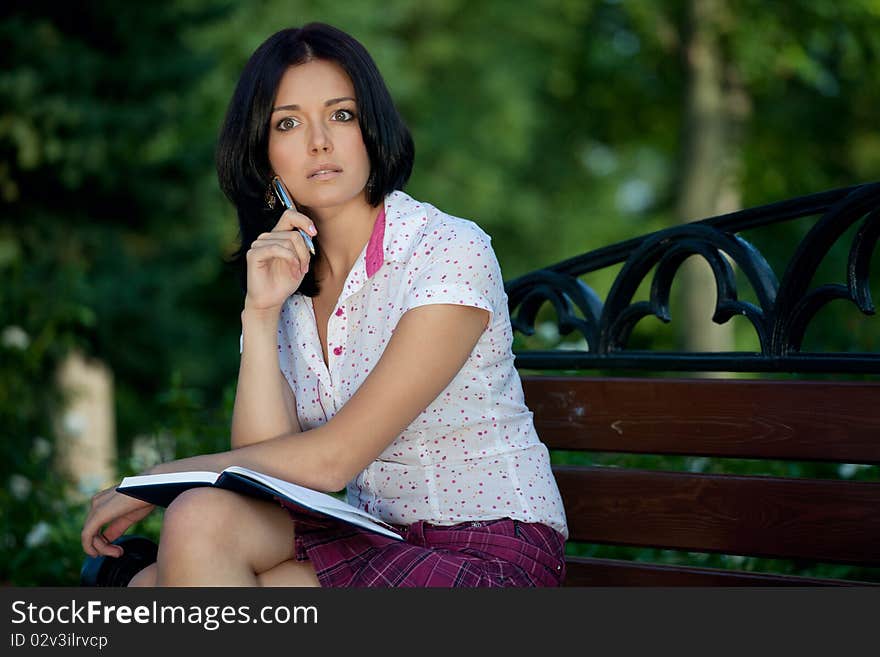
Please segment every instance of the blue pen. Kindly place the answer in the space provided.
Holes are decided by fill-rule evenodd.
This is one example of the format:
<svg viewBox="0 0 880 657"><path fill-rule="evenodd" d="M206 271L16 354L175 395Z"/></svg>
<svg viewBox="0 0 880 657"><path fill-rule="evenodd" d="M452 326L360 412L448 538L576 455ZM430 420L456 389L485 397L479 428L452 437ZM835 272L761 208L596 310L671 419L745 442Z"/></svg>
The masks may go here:
<svg viewBox="0 0 880 657"><path fill-rule="evenodd" d="M272 184L276 194L287 209L297 210L283 183L279 177L275 176L272 180ZM298 231L302 236L309 251L313 255L315 255L315 251L313 243L309 235L301 229L297 228Z"/></svg>

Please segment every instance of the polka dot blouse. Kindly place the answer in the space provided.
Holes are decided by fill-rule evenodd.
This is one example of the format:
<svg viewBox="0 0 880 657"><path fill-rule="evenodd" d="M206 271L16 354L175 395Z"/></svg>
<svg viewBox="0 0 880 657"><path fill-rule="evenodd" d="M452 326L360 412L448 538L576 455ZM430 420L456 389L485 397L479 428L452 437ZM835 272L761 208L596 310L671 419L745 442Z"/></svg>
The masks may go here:
<svg viewBox="0 0 880 657"><path fill-rule="evenodd" d="M568 536L562 501L550 468L548 452L536 434L513 361L511 326L500 268L487 235L473 222L448 215L397 190L386 197L369 241L350 271L336 306L330 316L327 329L328 367L324 364L311 298L294 293L283 306L278 332L280 368L296 397L298 418L304 431L325 424L355 393L380 358L401 316L409 310L426 304L461 304L489 310L490 321L462 369L445 389L379 457L347 485L347 501L394 524L409 524L419 519L440 525L505 517L546 524Z"/></svg>

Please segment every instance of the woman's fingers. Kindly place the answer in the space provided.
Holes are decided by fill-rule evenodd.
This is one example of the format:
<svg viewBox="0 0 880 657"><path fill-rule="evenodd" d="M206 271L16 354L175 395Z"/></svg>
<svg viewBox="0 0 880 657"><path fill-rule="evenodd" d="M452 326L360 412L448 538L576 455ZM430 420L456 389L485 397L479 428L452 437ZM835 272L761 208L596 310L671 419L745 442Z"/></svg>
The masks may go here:
<svg viewBox="0 0 880 657"><path fill-rule="evenodd" d="M249 261L253 260L254 265L258 267L264 266L268 264L274 259L280 259L286 261L297 276L304 275L308 268L308 260L296 253L289 244L283 244L265 241L259 244L255 243L248 252L246 257Z"/></svg>
<svg viewBox="0 0 880 657"><path fill-rule="evenodd" d="M102 491L93 496L91 503L89 512L83 526L81 533L81 544L84 551L91 556L97 556L101 553L95 545L95 540L99 531L101 523L98 519L106 497L106 491Z"/></svg>
<svg viewBox="0 0 880 657"><path fill-rule="evenodd" d="M309 218L295 211L287 210L282 215L272 231L262 233L254 240L246 254L248 289L248 302L254 307L266 308L279 306L299 286L309 270L311 262L311 256L300 229L310 235L316 235L316 228Z"/></svg>
<svg viewBox="0 0 880 657"><path fill-rule="evenodd" d="M311 254L309 250L304 237L298 230L291 230L287 231L276 231L262 234L253 242L252 247L258 246L262 246L275 243L288 246L295 252L304 263L310 262Z"/></svg>
<svg viewBox="0 0 880 657"><path fill-rule="evenodd" d="M112 520L102 532L103 537L111 543L125 533L131 525L141 520L151 513L155 507L154 505L147 505L128 512L123 515Z"/></svg>
<svg viewBox="0 0 880 657"><path fill-rule="evenodd" d="M291 249L300 257L305 260L310 260L310 254L304 238L299 231L286 231L288 232L266 233L262 236L253 242L252 246L263 246L271 244L278 244Z"/></svg>
<svg viewBox="0 0 880 657"><path fill-rule="evenodd" d="M121 494L111 488L97 494L92 498L91 507L81 533L81 542L84 552L93 557L101 555L120 556L123 551L121 547L112 545L112 541L122 535L131 525L145 517L153 510L155 506ZM106 524L106 530L100 529Z"/></svg>
<svg viewBox="0 0 880 657"><path fill-rule="evenodd" d="M110 541L109 541L100 534L98 534L93 537L92 544L97 554L92 556L105 555L113 557L118 557L122 555L123 551L119 546L112 545Z"/></svg>
<svg viewBox="0 0 880 657"><path fill-rule="evenodd" d="M117 546L111 545L111 541L100 531L100 525L95 527L93 521L87 521L86 528L84 528L82 535L82 543L84 551L91 556L108 555L115 556L119 556L123 550Z"/></svg>
<svg viewBox="0 0 880 657"><path fill-rule="evenodd" d="M111 545L111 541L106 538L101 532L91 531L89 535L83 537L83 549L88 555L93 557L103 555L120 556L123 550L118 546Z"/></svg>
<svg viewBox="0 0 880 657"><path fill-rule="evenodd" d="M307 216L292 209L287 209L281 216L271 232L281 232L294 231L298 228L303 230L311 236L317 235L317 230L313 222Z"/></svg>
<svg viewBox="0 0 880 657"><path fill-rule="evenodd" d="M293 209L287 209L281 216L271 232L274 235L283 235L285 239L290 239L298 253L303 253L305 257L305 262L308 263L310 258L310 252L307 245L305 237L298 231L301 230L311 237L317 236L317 228L310 218L303 214Z"/></svg>

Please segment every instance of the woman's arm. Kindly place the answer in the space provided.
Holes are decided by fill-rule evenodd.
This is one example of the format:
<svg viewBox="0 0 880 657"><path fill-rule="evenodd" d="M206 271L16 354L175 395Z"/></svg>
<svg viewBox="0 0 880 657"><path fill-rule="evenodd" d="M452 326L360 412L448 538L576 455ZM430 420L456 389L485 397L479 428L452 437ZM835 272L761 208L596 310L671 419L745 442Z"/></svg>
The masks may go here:
<svg viewBox="0 0 880 657"><path fill-rule="evenodd" d="M301 432L301 427L297 418L295 396L279 368L277 345L277 334L279 310L257 311L246 308L242 313L243 345L231 427L231 448L235 449L278 436Z"/></svg>
<svg viewBox="0 0 880 657"><path fill-rule="evenodd" d="M323 426L297 434L279 436L226 452L194 457L162 464L152 469L153 473L192 470L219 471L231 465L241 465L309 487L330 492L339 490L378 456L448 385L463 366L487 325L488 311L473 307L447 304L435 304L414 308L403 315L379 361L352 398Z"/></svg>
<svg viewBox="0 0 880 657"><path fill-rule="evenodd" d="M247 294L242 315L243 348L232 423L231 444L234 449L282 435L301 432L296 412L296 399L279 368L277 348L278 322L283 304L300 285L310 265L310 257L300 230L316 235L314 224L308 217L289 208L281 216L271 232L261 234L254 240L246 254L247 270Z"/></svg>
<svg viewBox="0 0 880 657"><path fill-rule="evenodd" d="M274 437L225 452L188 458L161 464L151 469L152 473L204 470L217 472L231 465L240 465L319 490L336 492L378 456L448 385L463 366L487 325L488 311L468 306L438 304L417 307L404 313L378 363L355 394L328 423L312 430ZM82 546L89 555L106 554L119 556L121 549L110 544L131 525L147 515L154 507L118 492L112 487L95 495L81 535Z"/></svg>

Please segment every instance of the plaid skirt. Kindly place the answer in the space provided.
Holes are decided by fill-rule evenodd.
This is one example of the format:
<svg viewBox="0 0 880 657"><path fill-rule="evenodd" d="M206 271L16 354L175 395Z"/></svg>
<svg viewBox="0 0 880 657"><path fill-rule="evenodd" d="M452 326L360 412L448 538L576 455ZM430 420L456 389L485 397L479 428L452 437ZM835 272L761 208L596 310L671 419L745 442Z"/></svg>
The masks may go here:
<svg viewBox="0 0 880 657"><path fill-rule="evenodd" d="M406 527L395 527L404 540L397 540L341 522L327 521L316 523L313 518L301 515L296 509L286 507L294 522L295 559L311 561L322 587L511 587L561 586L565 576L564 537L557 531L543 524L524 522L507 518L442 526L420 521Z"/></svg>

